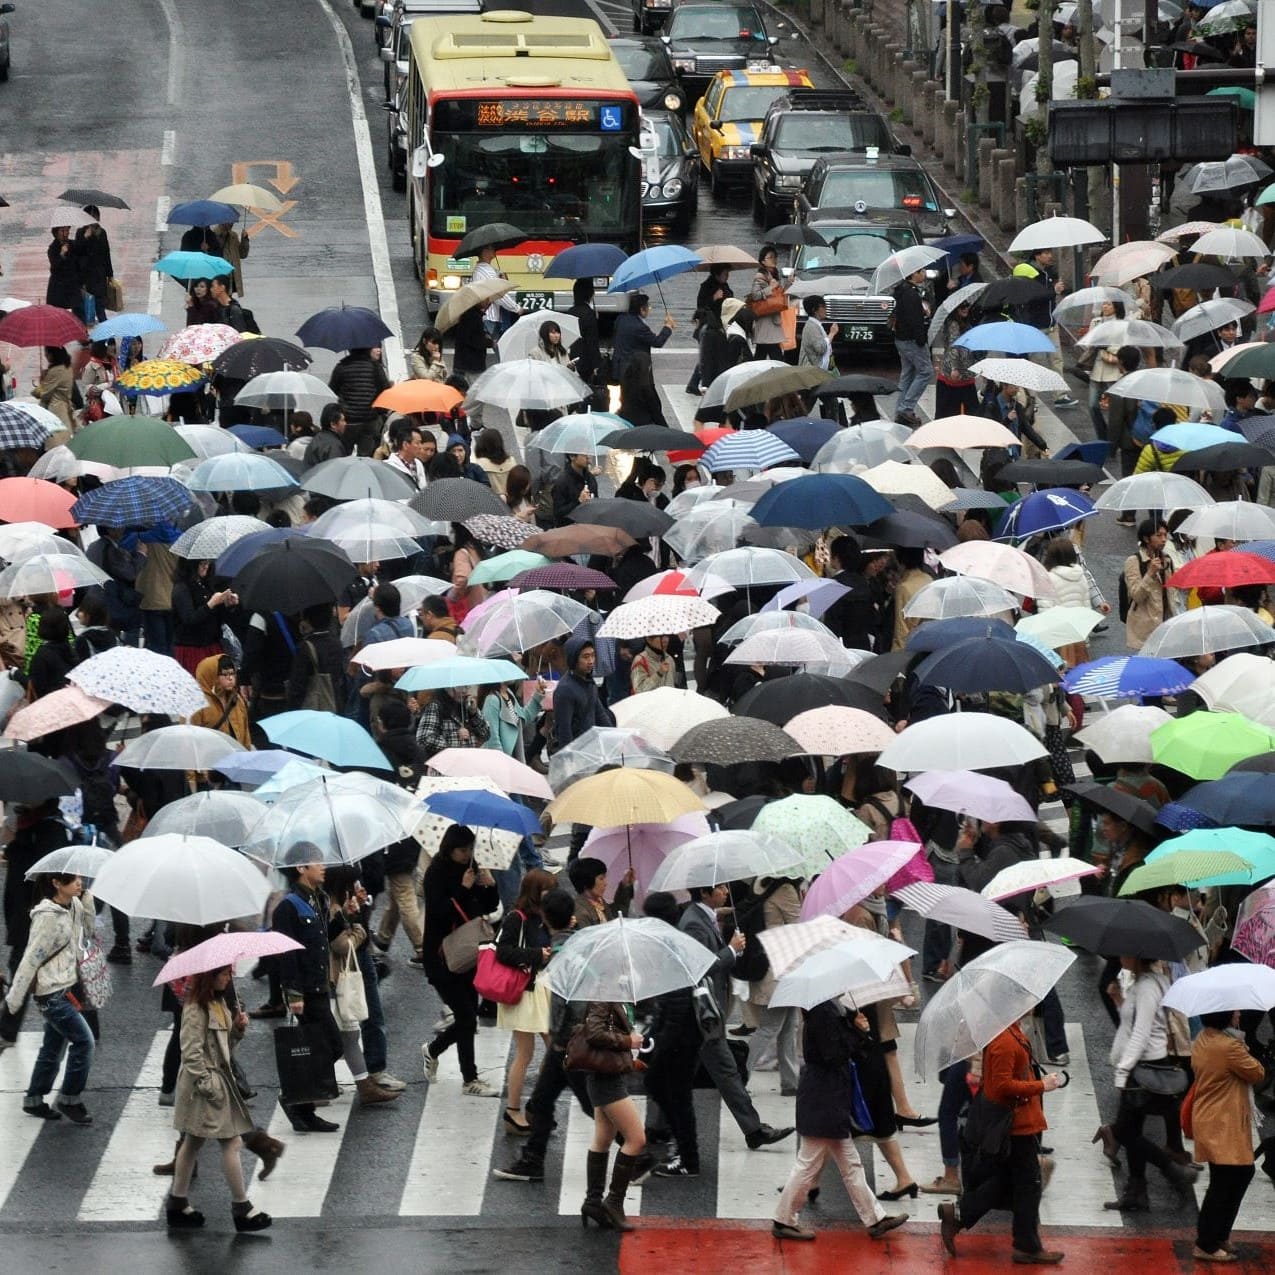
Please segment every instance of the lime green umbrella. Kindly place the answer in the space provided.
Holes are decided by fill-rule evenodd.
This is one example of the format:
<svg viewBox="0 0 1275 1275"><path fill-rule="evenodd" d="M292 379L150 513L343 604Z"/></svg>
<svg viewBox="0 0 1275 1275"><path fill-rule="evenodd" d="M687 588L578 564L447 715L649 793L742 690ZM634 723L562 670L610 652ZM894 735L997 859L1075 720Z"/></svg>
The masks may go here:
<svg viewBox="0 0 1275 1275"><path fill-rule="evenodd" d="M1209 712L1195 712L1183 718L1174 719L1157 728L1150 736L1153 760L1198 780L1219 779L1239 762L1257 754L1275 750L1275 737L1269 730L1238 714Z"/></svg>
<svg viewBox="0 0 1275 1275"><path fill-rule="evenodd" d="M77 458L122 468L153 466L166 467L195 457L195 452L170 424L158 418L146 416L111 416L87 425L70 439L66 446Z"/></svg>
<svg viewBox="0 0 1275 1275"><path fill-rule="evenodd" d="M1179 884L1197 885L1210 884L1212 878L1234 873L1247 874L1252 873L1253 865L1239 854L1226 851L1197 851L1186 850L1170 853L1154 862L1144 863L1131 873L1119 892L1121 896L1133 895L1146 890L1162 888Z"/></svg>
<svg viewBox="0 0 1275 1275"><path fill-rule="evenodd" d="M539 553L523 550L511 550L480 562L471 573L469 579L470 584L475 585L506 581L526 570L551 564L553 560Z"/></svg>
<svg viewBox="0 0 1275 1275"><path fill-rule="evenodd" d="M1252 111L1256 109L1256 95L1253 90L1238 86L1225 86L1210 90L1206 95L1233 99L1240 107Z"/></svg>

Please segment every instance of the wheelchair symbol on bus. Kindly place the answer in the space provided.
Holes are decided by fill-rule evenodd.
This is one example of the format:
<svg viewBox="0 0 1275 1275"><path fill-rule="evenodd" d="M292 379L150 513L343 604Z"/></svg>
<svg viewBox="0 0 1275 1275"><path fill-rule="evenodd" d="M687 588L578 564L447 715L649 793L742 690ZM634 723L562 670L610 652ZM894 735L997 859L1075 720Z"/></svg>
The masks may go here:
<svg viewBox="0 0 1275 1275"><path fill-rule="evenodd" d="M622 131L622 109L618 106L607 106L603 105L600 112L600 126L602 131Z"/></svg>

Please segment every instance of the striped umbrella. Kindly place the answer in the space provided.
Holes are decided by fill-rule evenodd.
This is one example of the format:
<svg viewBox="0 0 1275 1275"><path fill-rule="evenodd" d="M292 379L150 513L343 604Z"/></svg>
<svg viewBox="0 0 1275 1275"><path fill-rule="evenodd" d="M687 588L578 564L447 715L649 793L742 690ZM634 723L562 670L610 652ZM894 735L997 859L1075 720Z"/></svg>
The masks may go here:
<svg viewBox="0 0 1275 1275"><path fill-rule="evenodd" d="M765 430L747 430L731 434L718 440L703 454L700 463L710 472L741 470L762 470L776 465L801 463L801 458L795 450L775 435Z"/></svg>

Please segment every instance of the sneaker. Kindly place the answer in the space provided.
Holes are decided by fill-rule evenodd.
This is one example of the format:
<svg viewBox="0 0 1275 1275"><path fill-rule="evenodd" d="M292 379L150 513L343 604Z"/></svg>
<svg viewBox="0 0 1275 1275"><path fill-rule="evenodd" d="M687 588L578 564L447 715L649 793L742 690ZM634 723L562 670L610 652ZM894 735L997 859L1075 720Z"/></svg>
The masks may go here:
<svg viewBox="0 0 1275 1275"><path fill-rule="evenodd" d="M542 1182L544 1178L544 1168L542 1162L532 1159L524 1155L519 1157L513 1164L506 1169L497 1168L493 1170L493 1176L499 1180L530 1182Z"/></svg>
<svg viewBox="0 0 1275 1275"><path fill-rule="evenodd" d="M424 1070L424 1074L426 1081L432 1084L437 1079L439 1067L439 1059L431 1054L428 1044L424 1044L421 1048Z"/></svg>
<svg viewBox="0 0 1275 1275"><path fill-rule="evenodd" d="M381 953L387 953L390 948L390 940L381 938L378 934L373 934L370 941L375 949Z"/></svg>
<svg viewBox="0 0 1275 1275"><path fill-rule="evenodd" d="M88 1125L92 1123L92 1118L82 1103L67 1101L60 1098L56 1104L56 1110L75 1124Z"/></svg>
<svg viewBox="0 0 1275 1275"><path fill-rule="evenodd" d="M462 1092L467 1096L490 1098L496 1098L500 1096L500 1090L492 1087L480 1078L476 1078L463 1084Z"/></svg>
<svg viewBox="0 0 1275 1275"><path fill-rule="evenodd" d="M158 1105L161 1107L174 1107L175 1103L175 1092L171 1091L160 1091L158 1098Z"/></svg>
<svg viewBox="0 0 1275 1275"><path fill-rule="evenodd" d="M370 1077L379 1088L393 1092L401 1092L407 1088L407 1084L387 1071L372 1073Z"/></svg>
<svg viewBox="0 0 1275 1275"><path fill-rule="evenodd" d="M450 1010L446 1010L433 1025L433 1032L437 1035L447 1030L454 1023L454 1015Z"/></svg>
<svg viewBox="0 0 1275 1275"><path fill-rule="evenodd" d="M1068 1052L1063 1051L1051 1057L1047 1057L1047 1062L1051 1065L1066 1067L1070 1065L1071 1060Z"/></svg>
<svg viewBox="0 0 1275 1275"><path fill-rule="evenodd" d="M424 961L422 956L418 954L408 958L407 964L411 967L419 970L423 970Z"/></svg>
<svg viewBox="0 0 1275 1275"><path fill-rule="evenodd" d="M675 1155L664 1163L656 1166L653 1171L654 1176L664 1178L687 1178L700 1176L698 1165L689 1165L679 1156Z"/></svg>
<svg viewBox="0 0 1275 1275"><path fill-rule="evenodd" d="M1073 408L1079 406L1079 400L1068 394L1060 396L1053 401L1053 407L1064 409Z"/></svg>

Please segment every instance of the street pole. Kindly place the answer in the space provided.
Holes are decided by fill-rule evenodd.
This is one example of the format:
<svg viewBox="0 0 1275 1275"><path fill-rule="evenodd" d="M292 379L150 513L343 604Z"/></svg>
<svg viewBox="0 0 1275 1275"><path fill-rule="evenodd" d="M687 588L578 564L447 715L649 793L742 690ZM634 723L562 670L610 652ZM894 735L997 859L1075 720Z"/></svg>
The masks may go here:
<svg viewBox="0 0 1275 1275"><path fill-rule="evenodd" d="M1122 170L1121 165L1112 163L1112 221L1111 241L1114 247L1121 242L1121 224ZM1115 0L1114 13L1113 66L1117 69L1122 69L1124 65L1124 46L1123 32L1124 0Z"/></svg>

